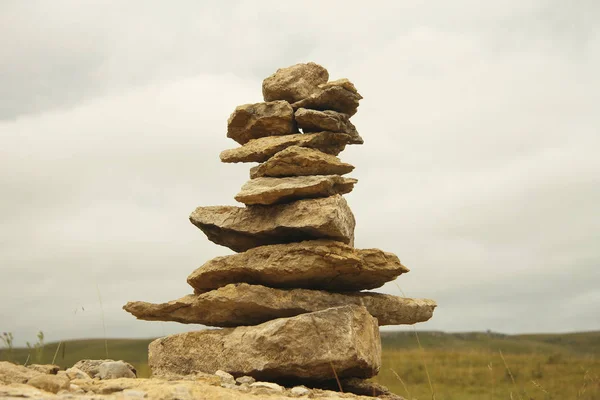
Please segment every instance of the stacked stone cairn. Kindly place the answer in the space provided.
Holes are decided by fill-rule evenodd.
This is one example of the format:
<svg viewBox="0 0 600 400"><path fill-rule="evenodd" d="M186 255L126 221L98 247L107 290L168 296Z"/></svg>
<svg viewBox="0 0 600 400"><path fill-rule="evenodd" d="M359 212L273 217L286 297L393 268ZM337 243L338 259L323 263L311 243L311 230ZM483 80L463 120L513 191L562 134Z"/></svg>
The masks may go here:
<svg viewBox="0 0 600 400"><path fill-rule="evenodd" d="M264 103L239 105L229 118L227 136L242 146L221 152L220 159L226 163L249 162L261 163L250 170L250 179L235 197L245 207L225 206L198 207L189 218L212 242L228 247L238 253L210 260L191 274L186 281L194 288L194 293L167 303L130 302L123 308L139 319L225 327L172 335L153 341L149 347L149 364L154 376L183 375L224 371L236 377L247 376L266 381L311 383L352 378L370 378L378 373L381 363L380 325L415 324L430 319L436 306L433 300L408 298L362 291L379 287L409 271L394 254L375 249L357 249L353 247L355 218L342 194L350 192L358 180L342 176L355 168L336 157L348 144L362 144L363 140L350 120L357 110L361 96L349 79L330 81L328 71L316 63L306 63L280 69L263 81Z"/></svg>

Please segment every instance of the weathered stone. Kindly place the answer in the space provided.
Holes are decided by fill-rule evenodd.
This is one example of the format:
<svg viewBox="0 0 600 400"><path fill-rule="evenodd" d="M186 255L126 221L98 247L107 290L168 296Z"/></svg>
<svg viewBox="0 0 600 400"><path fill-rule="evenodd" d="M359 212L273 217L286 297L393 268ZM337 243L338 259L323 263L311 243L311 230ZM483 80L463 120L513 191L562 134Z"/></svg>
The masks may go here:
<svg viewBox="0 0 600 400"><path fill-rule="evenodd" d="M19 365L14 364L10 362L4 361L0 361L0 383L9 384L15 383L22 384L26 383L31 378L42 374L42 373L32 369Z"/></svg>
<svg viewBox="0 0 600 400"><path fill-rule="evenodd" d="M39 364L32 364L27 366L27 368L31 369L44 374L49 374L56 375L60 368L58 365L48 364L43 365Z"/></svg>
<svg viewBox="0 0 600 400"><path fill-rule="evenodd" d="M265 205L288 202L295 200L310 198L327 197L332 195L349 193L353 188L357 180L350 178L346 178L336 175L321 175L315 176L284 177L280 178L264 177L253 179L244 184L241 190L235 197L236 200L247 205L254 205L258 204Z"/></svg>
<svg viewBox="0 0 600 400"><path fill-rule="evenodd" d="M352 171L354 166L340 161L340 159L332 155L324 153L316 149L297 146L290 146L274 155L263 163L250 169L250 175L251 179L262 177L277 177L300 176L323 175L343 175Z"/></svg>
<svg viewBox="0 0 600 400"><path fill-rule="evenodd" d="M129 302L123 308L139 319L155 321L174 321L182 323L193 323L211 326L227 327L243 325L256 325L275 318L289 317L304 313L308 313L349 304L363 305L378 320L380 325L412 324L429 320L436 306L434 301L427 299L414 299L370 292L331 293L330 292L304 289L278 289L242 283L243 284L231 284L205 293L188 295L167 303L155 304L144 302Z"/></svg>
<svg viewBox="0 0 600 400"><path fill-rule="evenodd" d="M257 247L242 253L214 258L203 265L188 276L187 281L193 288L200 292L216 289L231 283L246 283L278 288L295 288L318 289L336 292L377 288L410 270L402 265L396 255L376 249L356 249L343 243L329 240L316 240L297 243L281 244Z"/></svg>
<svg viewBox="0 0 600 400"><path fill-rule="evenodd" d="M98 377L104 380L108 379L129 378L136 378L136 374L132 370L131 365L122 361L108 361L101 364L98 369Z"/></svg>
<svg viewBox="0 0 600 400"><path fill-rule="evenodd" d="M243 326L231 329L206 330L173 335L153 341L149 346L149 365L155 377L171 371L182 374L189 374L199 371L210 373L220 369L228 372L235 376L248 375L260 380L295 378L310 380L325 380L334 378L334 368L338 377L371 377L378 372L381 361L381 347L377 320L368 314L363 306L343 306L288 318L275 319L257 326Z"/></svg>
<svg viewBox="0 0 600 400"><path fill-rule="evenodd" d="M233 149L224 150L220 155L221 161L226 163L249 162L264 162L280 151L290 146L297 146L317 149L328 154L336 155L343 151L346 145L352 141L352 136L343 133L323 132L307 134L296 134L280 136L270 136L252 140L240 147Z"/></svg>
<svg viewBox="0 0 600 400"><path fill-rule="evenodd" d="M331 197L300 200L290 203L268 206L255 205L246 207L218 206L198 207L190 216L190 221L204 232L210 241L228 247L237 252L245 251L251 248L269 244L297 242L305 240L326 238L353 245L355 221L353 214L342 195L336 195Z"/></svg>
<svg viewBox="0 0 600 400"><path fill-rule="evenodd" d="M108 359L104 360L95 360L86 359L78 361L72 368L76 368L84 372L93 378L98 377L100 370L100 366L105 363L109 362L115 362L115 360ZM119 361L125 364L131 371L135 376L137 373L134 367L130 364L123 361Z"/></svg>
<svg viewBox="0 0 600 400"><path fill-rule="evenodd" d="M221 370L217 370L214 374L220 378L222 383L235 385L236 381L233 375Z"/></svg>
<svg viewBox="0 0 600 400"><path fill-rule="evenodd" d="M305 63L301 63L285 68L278 69L274 74L264 79L262 86L262 90L265 101L281 100L285 100L291 103L301 100L311 95L318 90L318 86L327 82L329 78L328 71L323 67L313 62Z"/></svg>
<svg viewBox="0 0 600 400"><path fill-rule="evenodd" d="M359 100L363 98L356 90L353 84L346 79L330 82L326 84L320 85L320 89L307 98L293 103L292 106L295 110L302 108L321 110L334 110L351 116L355 114L359 105Z"/></svg>
<svg viewBox="0 0 600 400"><path fill-rule="evenodd" d="M262 382L258 381L260 382L255 382L251 384L250 383L250 387L255 389L257 388L261 388L270 390L278 392L283 392L284 390L285 389L281 386L275 383L269 382Z"/></svg>
<svg viewBox="0 0 600 400"><path fill-rule="evenodd" d="M294 119L294 112L290 104L285 101L274 101L263 103L247 104L238 106L228 119L228 124L227 137L231 138L240 144L244 144L253 139L269 136L287 135L298 131Z"/></svg>
<svg viewBox="0 0 600 400"><path fill-rule="evenodd" d="M76 367L71 367L66 370L67 375L71 380L76 379L91 379L91 377L85 372Z"/></svg>
<svg viewBox="0 0 600 400"><path fill-rule="evenodd" d="M311 392L309 389L304 386L296 386L291 389L290 390L290 394L295 397L308 396Z"/></svg>
<svg viewBox="0 0 600 400"><path fill-rule="evenodd" d="M295 113L295 119L298 126L305 133L324 131L348 133L352 138L351 144L363 144L364 141L357 131L355 126L349 121L349 115L330 110L321 111L302 108L299 108Z"/></svg>
<svg viewBox="0 0 600 400"><path fill-rule="evenodd" d="M52 393L56 393L62 390L68 390L70 385L70 381L68 377L60 375L42 374L35 376L28 380L27 383L29 385L48 392Z"/></svg>
<svg viewBox="0 0 600 400"><path fill-rule="evenodd" d="M254 378L250 376L242 376L237 378L236 377L235 381L240 384L247 384L249 385L257 381Z"/></svg>

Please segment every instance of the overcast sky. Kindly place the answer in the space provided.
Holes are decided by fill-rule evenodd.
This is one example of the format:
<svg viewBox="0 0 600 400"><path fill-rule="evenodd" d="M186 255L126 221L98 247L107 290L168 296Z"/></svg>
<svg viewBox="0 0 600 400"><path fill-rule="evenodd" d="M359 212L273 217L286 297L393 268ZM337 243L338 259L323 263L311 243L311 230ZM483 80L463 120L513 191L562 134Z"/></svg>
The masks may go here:
<svg viewBox="0 0 600 400"><path fill-rule="evenodd" d="M418 329L453 331L492 330L507 333L600 330L600 7L596 1L471 1L408 1L369 2L333 1L50 1L28 2L4 0L0 6L0 331L12 331L18 344L34 340L38 329L50 340L104 336L113 337L153 337L198 327L137 320L120 308L129 300L163 302L189 294L186 276L209 259L232 252L211 242L187 220L190 213L198 205L232 205L253 164L221 164L219 152L238 145L226 137L226 119L237 105L262 101L261 81L278 68L312 60L326 67L332 79L350 78L364 97L353 120L366 144L350 147L339 156L356 167L351 175L360 181L347 199L357 219L356 248L376 247L396 253L412 271L377 291L436 299L439 305L431 321L418 325Z"/></svg>

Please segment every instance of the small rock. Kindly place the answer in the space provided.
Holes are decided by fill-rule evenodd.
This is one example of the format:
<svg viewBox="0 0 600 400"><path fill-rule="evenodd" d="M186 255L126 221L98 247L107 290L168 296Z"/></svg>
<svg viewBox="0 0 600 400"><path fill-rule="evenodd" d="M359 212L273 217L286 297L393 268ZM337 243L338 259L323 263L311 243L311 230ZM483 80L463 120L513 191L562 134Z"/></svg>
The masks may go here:
<svg viewBox="0 0 600 400"><path fill-rule="evenodd" d="M311 391L307 388L303 386L296 386L291 389L290 392L294 397L306 396L306 395L310 394Z"/></svg>
<svg viewBox="0 0 600 400"><path fill-rule="evenodd" d="M249 385L256 382L256 379L250 376L242 376L237 378L236 377L236 382L240 384L245 384Z"/></svg>
<svg viewBox="0 0 600 400"><path fill-rule="evenodd" d="M126 378L136 378L136 374L131 370L128 364L122 361L109 361L101 364L99 367L98 377L103 380L109 379Z"/></svg>
<svg viewBox="0 0 600 400"><path fill-rule="evenodd" d="M294 111L288 102L284 101L272 101L274 102L257 103L238 106L228 119L227 137L231 138L240 144L244 144L251 140L267 136L274 136L285 135L298 132L294 119Z"/></svg>
<svg viewBox="0 0 600 400"><path fill-rule="evenodd" d="M27 368L28 368L41 373L46 374L56 375L60 368L58 365L49 364L45 365L36 364L32 364L27 366Z"/></svg>
<svg viewBox="0 0 600 400"><path fill-rule="evenodd" d="M73 367L69 368L65 371L67 376L72 380L75 379L91 379L91 378L87 373L76 367Z"/></svg>
<svg viewBox="0 0 600 400"><path fill-rule="evenodd" d="M145 398L147 397L147 393L143 391L130 389L127 389L122 392L122 395L127 398Z"/></svg>
<svg viewBox="0 0 600 400"><path fill-rule="evenodd" d="M69 392L76 394L85 394L85 391L78 385L71 383L68 390L69 390Z"/></svg>
<svg viewBox="0 0 600 400"><path fill-rule="evenodd" d="M29 385L48 392L55 393L55 394L61 390L68 390L70 386L70 381L67 376L57 375L52 375L42 374L32 378L28 380L27 384Z"/></svg>
<svg viewBox="0 0 600 400"><path fill-rule="evenodd" d="M281 386L275 383L269 382L262 382L258 381L260 382L255 382L251 384L250 385L251 388L264 388L279 392L283 392L284 388Z"/></svg>
<svg viewBox="0 0 600 400"><path fill-rule="evenodd" d="M236 383L234 376L226 372L221 370L217 370L215 373L216 376L220 377L222 384L233 384L235 387L235 381Z"/></svg>

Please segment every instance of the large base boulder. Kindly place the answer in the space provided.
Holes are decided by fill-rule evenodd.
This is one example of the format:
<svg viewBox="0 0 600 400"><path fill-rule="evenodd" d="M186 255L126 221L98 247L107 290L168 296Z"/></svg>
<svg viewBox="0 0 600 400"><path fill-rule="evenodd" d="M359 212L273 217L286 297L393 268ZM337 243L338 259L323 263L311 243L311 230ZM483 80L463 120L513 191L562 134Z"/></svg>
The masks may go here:
<svg viewBox="0 0 600 400"><path fill-rule="evenodd" d="M198 372L213 373L219 370L226 371L236 377L246 375L265 380L307 380L319 381L347 377L369 378L377 374L381 363L381 345L377 321L362 306L343 306L288 318L275 319L256 326L243 326L230 329L198 331L173 335L153 341L149 347L149 365L154 376L174 374L187 375Z"/></svg>
<svg viewBox="0 0 600 400"><path fill-rule="evenodd" d="M258 285L238 284L232 284L206 293L189 295L167 303L157 304L142 302L128 302L123 308L139 319L147 320L174 321L182 323L194 323L212 326L228 327L243 325L256 325L275 318L288 317L354 303L366 307L370 314L377 318L380 325L412 324L429 320L432 316L436 305L434 301L426 299L412 299L371 292L337 293L304 289L275 289Z"/></svg>
<svg viewBox="0 0 600 400"><path fill-rule="evenodd" d="M246 283L278 288L298 288L328 290L333 292L356 291L376 288L409 271L394 254L377 249L356 249L343 243L329 240L315 240L297 243L281 244L257 247L242 253L226 256L217 257L207 262L188 276L187 281L197 292L205 292L233 283Z"/></svg>
<svg viewBox="0 0 600 400"><path fill-rule="evenodd" d="M290 203L268 206L255 205L246 207L218 206L198 207L190 216L190 221L207 235L208 239L218 244L228 247L237 252L245 251L251 248L269 244L286 243L315 239L330 239L353 245L355 221L354 216L345 200L340 194L331 197L301 200Z"/></svg>

